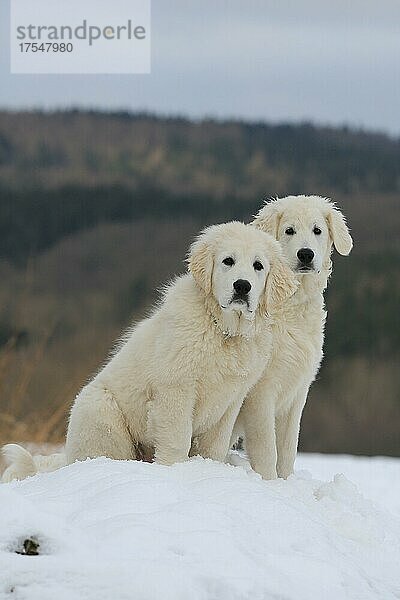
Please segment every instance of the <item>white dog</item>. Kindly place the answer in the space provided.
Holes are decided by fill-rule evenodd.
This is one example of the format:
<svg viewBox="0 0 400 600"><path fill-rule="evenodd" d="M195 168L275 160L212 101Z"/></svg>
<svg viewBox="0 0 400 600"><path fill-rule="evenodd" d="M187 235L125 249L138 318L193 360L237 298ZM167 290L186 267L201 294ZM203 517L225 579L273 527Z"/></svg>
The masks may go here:
<svg viewBox="0 0 400 600"><path fill-rule="evenodd" d="M327 199L315 196L290 196L267 203L256 216L253 225L271 234L280 242L286 257L299 282L298 291L274 314L272 356L262 377L246 399L241 410L235 429L234 440L239 434L244 436L246 449L252 468L266 479L287 478L293 471L297 449L300 421L310 385L314 381L322 359L323 338L326 315L323 296L331 270L332 244L341 255L349 255L353 244L343 216L333 203Z"/></svg>
<svg viewBox="0 0 400 600"><path fill-rule="evenodd" d="M64 464L62 457L31 457L27 451L15 445L6 446L4 452L11 463L3 477L4 481L33 474L39 470L51 470L51 460L57 466L92 457L105 456L116 459L131 459L154 456L156 462L167 465L187 459L190 453L222 461L226 459L233 427L244 398L263 372L271 351L271 324L265 312L273 313L297 288L295 277L287 265L279 245L271 236L255 228L236 222L206 228L192 246L189 258L189 273L176 279L166 290L162 303L152 316L135 326L128 334L116 353L95 378L80 392L72 408L66 442Z"/></svg>

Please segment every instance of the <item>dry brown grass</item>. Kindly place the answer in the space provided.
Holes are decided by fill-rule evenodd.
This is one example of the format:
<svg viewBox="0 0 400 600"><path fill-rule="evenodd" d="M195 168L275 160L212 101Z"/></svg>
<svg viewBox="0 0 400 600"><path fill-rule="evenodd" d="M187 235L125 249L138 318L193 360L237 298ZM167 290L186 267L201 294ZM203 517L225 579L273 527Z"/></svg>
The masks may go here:
<svg viewBox="0 0 400 600"><path fill-rule="evenodd" d="M38 341L27 349L19 349L17 335L12 335L0 351L0 395L1 399L0 422L0 437L1 443L12 441L39 444L62 440L67 412L70 402L65 400L65 393L55 403L55 408L47 415L43 415L41 410L32 410L29 400L29 390L41 364L49 358L50 349L49 344L56 328L57 323L54 319L43 331L42 335ZM14 325L24 321L34 282L34 272L32 264L29 260L23 276L23 284L21 292L17 295L13 317Z"/></svg>
<svg viewBox="0 0 400 600"><path fill-rule="evenodd" d="M0 413L0 443L13 442L28 442L36 444L59 444L63 442L70 407L76 394L107 353L105 341L99 336L99 350L86 357L80 354L74 356L74 360L65 360L61 365L57 358L62 351L67 348L68 344L64 345L59 341L51 341L50 329L33 348L19 350L8 343L0 355L0 369L3 373L0 382L0 394L2 399ZM47 389L50 394L36 393L38 389ZM108 340L110 346L114 337ZM77 368L77 361L81 362ZM81 347L86 346L82 342Z"/></svg>
<svg viewBox="0 0 400 600"><path fill-rule="evenodd" d="M51 327L22 363L18 359L18 352L15 347L15 339L11 338L4 347L0 355L0 393L3 400L0 415L0 440L5 441L29 441L39 443L49 441L60 426L60 422L64 420L67 407L61 403L48 418L44 419L40 412L35 413L27 410L27 392L40 362L45 359L48 344L53 328ZM8 377L15 372L15 365L18 361L22 365L17 370L19 375L15 382L13 375L11 386ZM6 388L11 388L11 392L7 397Z"/></svg>

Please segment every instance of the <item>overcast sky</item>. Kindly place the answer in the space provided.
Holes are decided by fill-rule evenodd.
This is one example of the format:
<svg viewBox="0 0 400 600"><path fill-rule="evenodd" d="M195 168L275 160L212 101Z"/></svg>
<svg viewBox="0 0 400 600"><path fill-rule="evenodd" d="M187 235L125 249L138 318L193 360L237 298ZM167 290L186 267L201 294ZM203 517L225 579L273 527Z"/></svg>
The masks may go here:
<svg viewBox="0 0 400 600"><path fill-rule="evenodd" d="M197 118L205 116L245 118L250 120L289 121L311 120L319 123L355 125L400 134L400 0L275 0L152 0L152 75L64 76L32 76L10 75L8 42L9 0L0 0L0 107L16 108L27 107L49 108L75 106L154 111L165 114L181 114ZM113 7L112 0L98 0Z"/></svg>

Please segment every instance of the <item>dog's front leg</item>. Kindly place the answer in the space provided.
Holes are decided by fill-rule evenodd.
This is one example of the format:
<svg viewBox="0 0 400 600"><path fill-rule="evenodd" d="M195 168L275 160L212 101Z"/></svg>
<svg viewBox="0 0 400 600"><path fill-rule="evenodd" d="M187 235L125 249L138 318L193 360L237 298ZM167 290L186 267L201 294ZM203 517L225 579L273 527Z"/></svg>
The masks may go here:
<svg viewBox="0 0 400 600"><path fill-rule="evenodd" d="M277 470L278 476L285 479L294 473L294 467L297 451L301 417L307 396L309 387L307 386L298 390L290 406L289 410L278 415L276 419L277 455Z"/></svg>
<svg viewBox="0 0 400 600"><path fill-rule="evenodd" d="M170 387L156 393L151 402L148 418L148 435L153 440L155 451L155 462L160 464L169 465L187 460L191 444L192 432L192 418L195 394L190 390L182 388Z"/></svg>
<svg viewBox="0 0 400 600"><path fill-rule="evenodd" d="M222 462L225 462L229 450L233 427L237 418L242 401L242 398L239 398L231 404L218 422L206 432L196 437L191 454L198 454L203 457Z"/></svg>
<svg viewBox="0 0 400 600"><path fill-rule="evenodd" d="M266 392L265 385L261 382L251 391L245 400L240 412L240 416L243 426L246 451L250 461L251 467L266 480L277 479L277 472L276 468L277 458L275 431L275 405L268 396Z"/></svg>

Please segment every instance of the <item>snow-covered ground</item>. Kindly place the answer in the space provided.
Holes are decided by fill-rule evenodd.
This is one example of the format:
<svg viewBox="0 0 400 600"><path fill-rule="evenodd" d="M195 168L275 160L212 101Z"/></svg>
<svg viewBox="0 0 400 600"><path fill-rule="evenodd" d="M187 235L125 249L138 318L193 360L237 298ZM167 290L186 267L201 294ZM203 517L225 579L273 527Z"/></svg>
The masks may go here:
<svg viewBox="0 0 400 600"><path fill-rule="evenodd" d="M304 469L310 472L315 479L328 480L336 473L342 473L355 484L365 497L375 502L378 506L386 508L400 515L400 459L384 457L358 457L345 455L299 454L296 464L297 472Z"/></svg>
<svg viewBox="0 0 400 600"><path fill-rule="evenodd" d="M15 600L264 600L373 600L400 599L400 460L341 456L301 455L297 463L297 474L287 481L266 482L245 469L197 458L169 467L137 462L116 462L106 459L87 461L19 482L0 485L0 599ZM15 553L30 536L40 542L40 556L25 556Z"/></svg>

